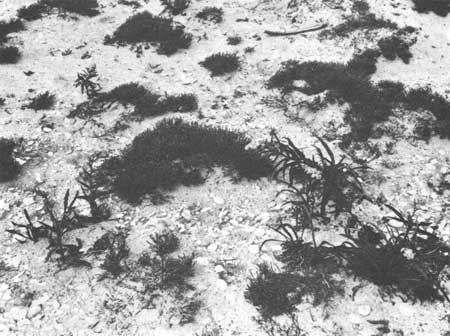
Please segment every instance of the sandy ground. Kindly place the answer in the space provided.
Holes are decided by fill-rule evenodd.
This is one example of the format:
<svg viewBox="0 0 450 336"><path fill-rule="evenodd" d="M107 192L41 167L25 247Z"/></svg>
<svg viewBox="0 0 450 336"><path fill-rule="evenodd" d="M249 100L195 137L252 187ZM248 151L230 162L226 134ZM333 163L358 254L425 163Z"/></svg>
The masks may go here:
<svg viewBox="0 0 450 336"><path fill-rule="evenodd" d="M154 206L149 201L133 207L112 196L113 220L70 233L81 238L87 248L107 230L119 226L130 227L131 258L135 257L145 248L148 235L167 227L181 234L184 252L196 252L195 294L203 303L194 323L180 325L177 305L164 298L153 307L143 309L137 292L126 283L111 279L96 281L102 272L97 261L92 269L70 269L56 273L55 264L45 262L45 242L22 245L4 231L12 220L23 222L22 208L27 207L34 217L42 212L42 204L29 189L39 184L61 199L67 188L76 189L75 176L89 155L100 150L117 151L131 142L135 135L155 124L160 118L147 119L114 136L98 137L107 129L66 117L70 110L85 99L73 85L77 72L95 63L105 91L126 82L136 81L157 92L179 93L184 92L198 94L202 122L246 131L256 144L268 138L270 129L275 128L283 136L289 136L302 148L314 143L313 132L326 136L332 121L339 126L342 121L342 107L333 106L315 114L290 107L289 114L298 116L296 121L262 103L262 97L279 94L264 88L264 83L279 67L281 62L290 59L346 62L356 52L374 44L361 35L339 40L319 40L316 33L287 37L268 37L262 32L266 29L286 29L321 23L338 24L349 11L351 1L341 1L342 9L332 9L317 1L311 0L294 12L286 9L287 1L263 1L254 9L257 1L193 1L185 15L175 18L195 36L192 46L169 57L157 54L152 47L139 58L128 47L103 46L102 39L133 13L132 8L107 0L101 0L102 14L92 18L79 17L65 18L52 15L26 25L26 30L12 35L11 42L20 46L24 56L18 64L0 66L0 96L7 99L0 111L0 136L23 138L23 173L17 181L0 185L0 258L13 269L0 275L0 335L195 335L208 325L220 326L223 335L265 335L253 318L258 316L257 311L243 297L248 277L261 261L274 262L273 253L279 250L278 244L268 245L264 251L258 251L259 243L275 234L267 226L284 213L280 205L283 200L275 195L280 187L268 180L234 183L219 171L214 171L203 186L177 189L169 203ZM299 323L311 335L382 335L369 320L389 320L390 335L419 335L440 336L450 331L448 316L450 309L441 303L414 304L381 297L376 287L366 282L353 300L350 291L358 282L349 278L345 296L337 298L326 307L306 304L299 306ZM398 139L390 156L386 154L371 163L372 171L364 177L370 194L381 194L400 209L408 210L416 199L424 216L437 222L445 239L450 239L449 194L438 195L427 184L449 169L450 149L448 140L434 138L428 143L403 136ZM409 0L387 1L369 1L372 11L403 25L419 28L418 41L412 48L413 58L409 65L380 58L374 81L385 79L399 80L411 87L426 85L445 95L450 87L450 18L415 13ZM240 71L223 77L213 77L197 63L217 51L237 52L243 61ZM33 95L48 90L57 95L57 103L53 110L38 112L20 107ZM224 21L219 24L200 22L194 15L207 4L224 8ZM25 0L0 0L0 18L13 17L17 8L33 2ZM117 105L99 119L110 128L126 109ZM373 220L384 214L363 204L359 210L365 220ZM157 1L151 0L142 8L158 14L162 9ZM225 38L236 34L244 39L238 46L228 46ZM225 282L216 271L219 264L229 272ZM335 229L327 229L321 234L328 239L336 239ZM198 112L182 115L186 120L197 120ZM25 293L34 293L31 304L24 299ZM246 47L254 47L254 53L244 53ZM87 59L80 58L87 51L93 56ZM23 72L30 70L35 73L28 78ZM73 50L67 57L61 54L68 49Z"/></svg>

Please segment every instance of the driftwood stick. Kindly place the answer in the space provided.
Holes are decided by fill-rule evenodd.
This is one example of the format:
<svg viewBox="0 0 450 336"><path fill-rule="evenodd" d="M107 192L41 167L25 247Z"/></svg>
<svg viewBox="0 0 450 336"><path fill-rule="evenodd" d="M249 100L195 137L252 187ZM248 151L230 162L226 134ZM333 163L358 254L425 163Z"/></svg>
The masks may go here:
<svg viewBox="0 0 450 336"><path fill-rule="evenodd" d="M322 25L317 25L302 29L301 30L284 32L276 31L265 30L264 32L268 35L271 36L285 36L301 34L303 33L310 32L322 29L328 26L326 25L328 24L320 24Z"/></svg>

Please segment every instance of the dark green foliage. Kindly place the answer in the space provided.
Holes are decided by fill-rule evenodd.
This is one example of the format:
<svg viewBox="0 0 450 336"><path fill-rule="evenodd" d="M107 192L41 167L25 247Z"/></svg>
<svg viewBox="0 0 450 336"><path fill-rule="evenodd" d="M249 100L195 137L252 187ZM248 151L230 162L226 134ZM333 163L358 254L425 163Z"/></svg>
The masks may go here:
<svg viewBox="0 0 450 336"><path fill-rule="evenodd" d="M412 214L404 215L393 207L388 206L390 210L394 212L395 216L386 218L386 233L373 226L360 225L354 232L347 228L345 236L350 240L339 247L340 254L347 262L347 266L355 275L371 281L382 288L389 294L399 295L404 300L421 301L450 300L442 283L443 271L450 266L450 246L446 245L437 235L437 227L425 222L419 222L414 218L415 210ZM396 221L401 227L394 227L387 221Z"/></svg>
<svg viewBox="0 0 450 336"><path fill-rule="evenodd" d="M217 53L207 57L204 61L198 63L210 71L212 76L224 75L224 74L233 72L237 70L240 66L240 61L238 56L234 53Z"/></svg>
<svg viewBox="0 0 450 336"><path fill-rule="evenodd" d="M82 93L86 93L88 98L92 98L96 96L101 89L101 85L95 81L99 76L96 69L96 65L85 68L83 72L77 74L77 78L74 83L74 87L80 87Z"/></svg>
<svg viewBox="0 0 450 336"><path fill-rule="evenodd" d="M8 38L8 34L21 31L25 29L25 27L22 21L18 19L14 19L7 22L3 21L0 22L0 44L6 42Z"/></svg>
<svg viewBox="0 0 450 336"><path fill-rule="evenodd" d="M358 171L365 168L354 166L345 162L342 156L338 161L326 142L317 136L323 150L315 146L318 160L314 157L308 158L303 151L296 147L289 138L281 140L273 131L271 141L265 150L274 163L274 176L287 186L287 190L296 198L292 203L302 215L306 207L311 210L309 217L319 216L326 219L329 214L338 215L343 212L351 213L353 204L363 196L363 189L359 180ZM303 185L300 189L296 185Z"/></svg>
<svg viewBox="0 0 450 336"><path fill-rule="evenodd" d="M222 22L223 18L223 13L224 15L223 9L215 7L204 7L200 12L196 14L196 17L199 18L203 20L211 21L215 23L219 23Z"/></svg>
<svg viewBox="0 0 450 336"><path fill-rule="evenodd" d="M163 257L172 253L179 249L179 239L175 234L170 231L164 231L160 233L156 233L150 236L149 244L152 251L158 255L159 257Z"/></svg>
<svg viewBox="0 0 450 336"><path fill-rule="evenodd" d="M117 102L124 105L131 104L136 105L139 100L149 92L146 88L139 84L134 82L123 84L118 86L110 91L101 95L98 99L102 101Z"/></svg>
<svg viewBox="0 0 450 336"><path fill-rule="evenodd" d="M142 42L157 42L159 45L157 52L161 54L171 55L179 49L185 49L189 47L192 39L192 35L184 32L184 28L174 23L172 19L155 16L148 12L144 11L130 17L120 26L116 30L112 36L105 37L105 44L110 44L114 43L123 44L134 44Z"/></svg>
<svg viewBox="0 0 450 336"><path fill-rule="evenodd" d="M193 94L188 94L168 95L166 94L161 100L162 110L164 111L187 112L196 110L198 107L197 97Z"/></svg>
<svg viewBox="0 0 450 336"><path fill-rule="evenodd" d="M356 0L358 1L354 1L352 5L352 9L361 15L367 14L369 11L370 7L366 1L362 0Z"/></svg>
<svg viewBox="0 0 450 336"><path fill-rule="evenodd" d="M37 20L43 17L44 14L49 12L49 7L42 1L38 1L37 3L31 4L32 5L22 7L18 10L17 15L20 18L28 21L32 21Z"/></svg>
<svg viewBox="0 0 450 336"><path fill-rule="evenodd" d="M403 83L390 81L381 81L377 83L377 88L381 95L382 99L393 104L394 105L402 103L405 99L405 88Z"/></svg>
<svg viewBox="0 0 450 336"><path fill-rule="evenodd" d="M445 18L450 11L450 0L412 0L414 4L414 8L417 12L422 13L434 12L436 14Z"/></svg>
<svg viewBox="0 0 450 336"><path fill-rule="evenodd" d="M256 321L268 336L308 336L308 335L299 324L299 321L295 313L289 313L288 315L289 319L289 323L281 323L273 319L258 318Z"/></svg>
<svg viewBox="0 0 450 336"><path fill-rule="evenodd" d="M156 193L160 190L170 190L179 185L187 185L200 184L204 180L201 173L202 169L209 168L217 165L226 167L230 171L236 172L238 176L253 179L269 175L271 168L270 162L259 154L258 149L245 149L250 141L244 134L210 126L203 126L195 122L188 123L180 119L165 119L157 124L155 128L142 133L135 138L132 143L120 156L109 159L102 167L106 175L111 177L113 189L123 198L129 201L138 201L143 195Z"/></svg>
<svg viewBox="0 0 450 336"><path fill-rule="evenodd" d="M178 15L184 12L184 10L188 8L190 4L190 0L160 0L161 4L165 7L165 10L170 12L173 15Z"/></svg>
<svg viewBox="0 0 450 336"><path fill-rule="evenodd" d="M237 45L241 43L242 42L242 38L240 36L236 35L232 36L231 36L227 38L227 43L230 45Z"/></svg>
<svg viewBox="0 0 450 336"><path fill-rule="evenodd" d="M89 204L90 208L91 216L90 220L95 223L100 222L110 217L111 211L105 203L98 203L103 201L105 197L109 195L110 191L107 187L107 179L99 173L98 169L99 162L104 158L103 154L99 153L93 155L88 158L88 161L81 171L77 179L78 182L82 190L82 194L78 198L84 200Z"/></svg>
<svg viewBox="0 0 450 336"><path fill-rule="evenodd" d="M93 249L92 247L93 252L105 252L105 258L103 263L101 267L114 277L116 277L128 269L123 260L129 256L129 250L126 240L128 236L128 232L124 230L120 230L116 232L108 232L101 236L94 244Z"/></svg>
<svg viewBox="0 0 450 336"><path fill-rule="evenodd" d="M346 37L355 31L360 30L372 31L385 28L386 29L397 29L398 25L390 20L386 20L381 18L378 18L372 13L367 14L355 17L348 17L347 21L332 28L324 31L319 35L322 37L334 37L332 36Z"/></svg>
<svg viewBox="0 0 450 336"><path fill-rule="evenodd" d="M394 36L384 38L378 41L378 45L380 49L382 54L386 59L391 60L395 60L398 56L404 63L409 64L410 60L413 56L409 49L410 44L405 41L398 36L394 35Z"/></svg>
<svg viewBox="0 0 450 336"><path fill-rule="evenodd" d="M19 224L12 221L13 227L12 229L6 229L7 232L16 235L20 236L24 238L33 242L37 242L41 238L48 238L48 231L46 227L42 226L36 226L32 221L26 209L25 208L24 213L27 223L25 224Z"/></svg>
<svg viewBox="0 0 450 336"><path fill-rule="evenodd" d="M356 75L365 76L369 76L375 73L377 69L376 66L377 60L380 55L380 52L374 49L368 49L363 52L355 55L347 64L347 69L352 72Z"/></svg>
<svg viewBox="0 0 450 336"><path fill-rule="evenodd" d="M19 174L20 170L20 166L15 160L13 155L16 144L13 140L8 139L4 138L0 138L0 183L3 182L9 181L15 178Z"/></svg>
<svg viewBox="0 0 450 336"><path fill-rule="evenodd" d="M61 10L86 16L95 16L99 14L99 5L97 0L42 0L41 2L46 5L52 8L57 8Z"/></svg>
<svg viewBox="0 0 450 336"><path fill-rule="evenodd" d="M33 109L37 111L38 110L48 110L52 108L54 106L55 102L55 95L49 93L51 92L47 91L45 93L39 94L35 97L31 99L31 101L27 104L24 106L27 108Z"/></svg>
<svg viewBox="0 0 450 336"><path fill-rule="evenodd" d="M21 54L18 48L14 46L7 46L5 47L0 47L0 64L12 64L17 63L20 58Z"/></svg>
<svg viewBox="0 0 450 336"><path fill-rule="evenodd" d="M194 255L186 255L175 257L169 256L179 248L179 239L172 233L168 231L152 235L149 242L150 252L144 252L137 261L142 274L140 275L141 279L145 281L146 291L153 291L157 289L169 289L174 288L181 290L192 288L186 281L194 275Z"/></svg>

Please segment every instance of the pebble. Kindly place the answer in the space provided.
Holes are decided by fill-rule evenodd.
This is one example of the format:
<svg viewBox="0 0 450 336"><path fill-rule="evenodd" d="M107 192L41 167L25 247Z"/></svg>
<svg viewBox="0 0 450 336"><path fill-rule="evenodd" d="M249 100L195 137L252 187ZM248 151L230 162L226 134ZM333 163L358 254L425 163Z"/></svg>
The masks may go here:
<svg viewBox="0 0 450 336"><path fill-rule="evenodd" d="M180 214L180 215L183 219L187 221L191 221L192 220L192 216L191 212L187 209L183 209Z"/></svg>
<svg viewBox="0 0 450 336"><path fill-rule="evenodd" d="M219 273L224 273L225 271L224 267L222 265L218 265L216 266L215 267L215 272L221 274Z"/></svg>
<svg viewBox="0 0 450 336"><path fill-rule="evenodd" d="M209 252L213 252L217 250L218 246L217 244L213 243L209 245L208 248L207 248Z"/></svg>
<svg viewBox="0 0 450 336"><path fill-rule="evenodd" d="M207 266L209 263L209 259L205 257L198 257L195 259L195 263L201 266Z"/></svg>
<svg viewBox="0 0 450 336"><path fill-rule="evenodd" d="M24 198L23 203L24 206L28 206L34 203L34 198L31 196Z"/></svg>
<svg viewBox="0 0 450 336"><path fill-rule="evenodd" d="M42 306L40 304L36 304L33 302L29 308L27 314L27 318L30 319L31 319L39 314L42 310Z"/></svg>
<svg viewBox="0 0 450 336"><path fill-rule="evenodd" d="M213 196L213 200L215 204L219 205L223 205L225 202L223 198L217 196Z"/></svg>
<svg viewBox="0 0 450 336"><path fill-rule="evenodd" d="M371 307L367 305L362 305L358 307L358 313L362 316L368 316L371 312Z"/></svg>

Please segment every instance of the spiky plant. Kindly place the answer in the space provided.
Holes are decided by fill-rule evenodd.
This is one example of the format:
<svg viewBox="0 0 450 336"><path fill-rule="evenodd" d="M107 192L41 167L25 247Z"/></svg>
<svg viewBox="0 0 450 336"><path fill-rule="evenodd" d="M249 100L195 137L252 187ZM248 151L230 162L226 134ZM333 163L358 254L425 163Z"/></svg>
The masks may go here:
<svg viewBox="0 0 450 336"><path fill-rule="evenodd" d="M90 66L92 67L87 67L81 72L77 74L77 78L73 85L76 87L80 87L82 94L86 93L88 98L92 98L96 96L101 89L101 85L96 81L99 76L95 65Z"/></svg>

